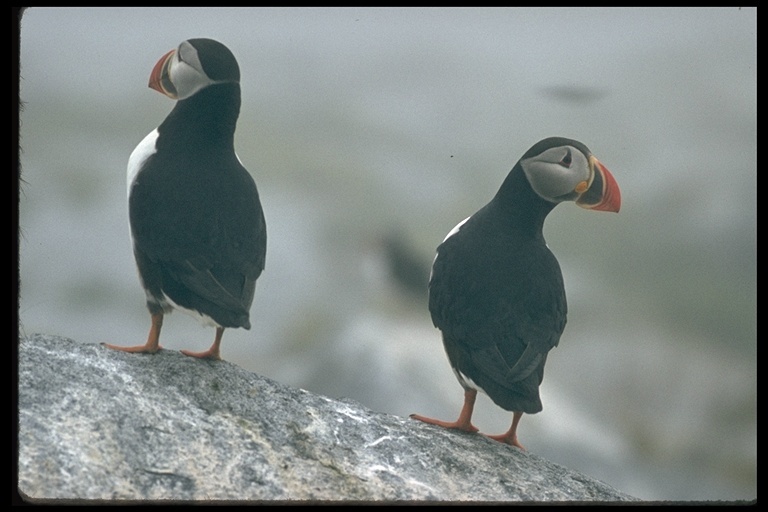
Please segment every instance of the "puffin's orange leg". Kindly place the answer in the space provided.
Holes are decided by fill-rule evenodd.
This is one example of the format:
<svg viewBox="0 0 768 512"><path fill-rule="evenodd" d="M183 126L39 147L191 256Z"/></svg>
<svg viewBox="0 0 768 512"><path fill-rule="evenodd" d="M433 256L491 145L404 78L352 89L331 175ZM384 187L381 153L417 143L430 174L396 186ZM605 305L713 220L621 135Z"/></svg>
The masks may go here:
<svg viewBox="0 0 768 512"><path fill-rule="evenodd" d="M133 353L148 353L153 354L162 349L159 343L159 339L163 321L163 314L161 313L151 315L151 326L148 337L147 342L143 345L125 347L103 343L105 347L116 350Z"/></svg>
<svg viewBox="0 0 768 512"><path fill-rule="evenodd" d="M479 429L472 425L471 418L477 394L477 390L473 389L467 389L464 394L464 403L459 418L454 422L448 422L413 414L409 417L427 423L436 425L451 429L455 429L467 432L474 433Z"/></svg>
<svg viewBox="0 0 768 512"><path fill-rule="evenodd" d="M188 356L204 359L220 360L220 345L224 330L224 327L217 327L216 332L215 339L211 347L207 351L201 352L196 352L185 350L180 351L184 354Z"/></svg>
<svg viewBox="0 0 768 512"><path fill-rule="evenodd" d="M499 435L486 435L491 439L520 448L521 450L525 451L525 449L519 442L517 438L516 431L519 422L522 417L523 413L515 411L513 415L513 420L512 424L510 428L506 433Z"/></svg>

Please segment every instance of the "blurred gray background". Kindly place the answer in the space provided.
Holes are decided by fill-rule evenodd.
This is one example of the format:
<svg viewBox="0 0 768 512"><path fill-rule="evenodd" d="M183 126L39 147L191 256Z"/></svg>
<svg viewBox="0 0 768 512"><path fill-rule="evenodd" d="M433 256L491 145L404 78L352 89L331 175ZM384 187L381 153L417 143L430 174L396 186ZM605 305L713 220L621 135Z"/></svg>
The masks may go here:
<svg viewBox="0 0 768 512"><path fill-rule="evenodd" d="M454 420L463 400L427 311L426 282L435 248L453 226L489 201L515 162L533 143L547 136L566 136L583 141L614 174L623 192L620 214L593 213L565 203L552 212L544 229L548 244L562 264L569 301L569 322L559 346L550 355L542 388L543 412L522 418L519 437L529 451L586 473L637 497L652 500L755 499L756 483L756 9L254 8L250 9L31 8L21 21L21 132L23 179L20 195L20 330L62 335L93 343L139 344L145 341L149 325L128 234L125 167L132 148L172 110L174 102L146 87L151 68L162 55L189 37L212 37L226 44L237 57L242 73L243 104L235 142L238 154L258 184L268 224L267 268L257 284L250 331L227 330L222 347L223 358L275 380L334 397L350 397L375 410L405 416L414 412ZM161 344L168 349L206 349L214 332L178 312L166 320ZM484 432L501 433L512 417L481 395L474 423Z"/></svg>

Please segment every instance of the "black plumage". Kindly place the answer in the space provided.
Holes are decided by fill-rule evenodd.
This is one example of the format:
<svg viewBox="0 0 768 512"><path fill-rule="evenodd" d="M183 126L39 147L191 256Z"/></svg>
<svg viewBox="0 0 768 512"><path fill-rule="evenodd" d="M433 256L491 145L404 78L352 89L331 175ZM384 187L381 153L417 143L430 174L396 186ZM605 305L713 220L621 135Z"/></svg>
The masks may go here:
<svg viewBox="0 0 768 512"><path fill-rule="evenodd" d="M499 406L515 413L512 428L506 434L490 437L521 447L516 436L516 425L523 413L535 413L542 410L539 390L548 353L557 345L566 323L567 306L562 274L558 262L545 243L542 230L547 215L560 202L571 199L584 208L618 212L620 201L619 189L611 175L583 144L569 139L551 138L539 142L526 152L510 172L495 196L490 202L454 229L438 247L429 284L429 308L434 325L441 330L445 349L452 367L465 391L465 404L458 422L445 422L415 415L417 419L447 427L473 432L477 431L470 421L477 390L483 391Z"/></svg>
<svg viewBox="0 0 768 512"><path fill-rule="evenodd" d="M217 327L215 342L207 352L184 352L188 355L218 359L221 337L225 328L250 328L249 310L254 296L255 284L265 266L266 244L266 225L255 182L235 154L234 135L241 104L238 64L230 51L223 44L207 39L190 39L160 59L151 75L149 86L179 101L159 127L140 143L129 160L129 217L135 257L152 319L152 327L147 344L135 347L110 347L135 352L154 352L159 349L159 336L163 315L175 308L184 310Z"/></svg>

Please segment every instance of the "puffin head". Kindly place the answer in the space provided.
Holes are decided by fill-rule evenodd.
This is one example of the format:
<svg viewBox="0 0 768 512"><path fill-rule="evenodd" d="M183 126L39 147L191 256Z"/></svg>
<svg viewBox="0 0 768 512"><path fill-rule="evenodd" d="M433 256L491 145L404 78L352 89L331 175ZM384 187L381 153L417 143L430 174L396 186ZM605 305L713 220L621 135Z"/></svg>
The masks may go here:
<svg viewBox="0 0 768 512"><path fill-rule="evenodd" d="M567 138L553 137L538 142L525 153L519 163L527 180L536 194L545 200L554 203L573 201L580 207L593 210L619 212L621 200L619 187L611 173L591 152L584 144Z"/></svg>
<svg viewBox="0 0 768 512"><path fill-rule="evenodd" d="M240 71L235 57L227 47L215 40L203 38L184 40L177 48L166 53L156 64L151 73L148 86L153 89L173 99L183 100L190 97L200 90L210 85L222 83L239 83L240 77Z"/></svg>

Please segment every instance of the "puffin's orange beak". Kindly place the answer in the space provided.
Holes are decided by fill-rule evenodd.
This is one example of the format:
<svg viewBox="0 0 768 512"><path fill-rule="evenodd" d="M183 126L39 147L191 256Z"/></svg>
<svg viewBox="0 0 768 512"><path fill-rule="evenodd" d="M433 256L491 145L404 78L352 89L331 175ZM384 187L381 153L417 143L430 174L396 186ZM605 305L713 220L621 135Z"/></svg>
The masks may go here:
<svg viewBox="0 0 768 512"><path fill-rule="evenodd" d="M593 173L593 179L591 184L587 190L576 200L576 204L581 207L593 210L615 212L619 212L621 204L621 195L619 187L614 177L604 165L595 156L589 156L589 163Z"/></svg>
<svg viewBox="0 0 768 512"><path fill-rule="evenodd" d="M172 57L176 50L174 49L163 55L155 65L151 73L148 85L151 88L173 99L177 99L176 89L170 79L169 72L169 68Z"/></svg>

